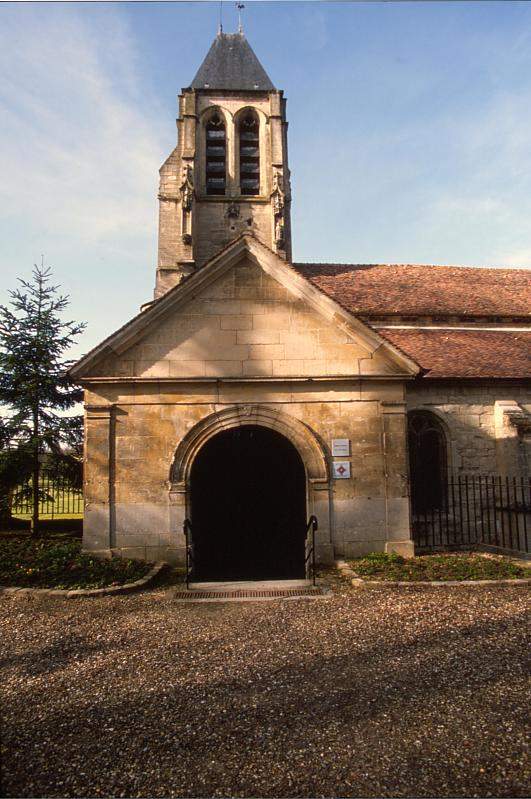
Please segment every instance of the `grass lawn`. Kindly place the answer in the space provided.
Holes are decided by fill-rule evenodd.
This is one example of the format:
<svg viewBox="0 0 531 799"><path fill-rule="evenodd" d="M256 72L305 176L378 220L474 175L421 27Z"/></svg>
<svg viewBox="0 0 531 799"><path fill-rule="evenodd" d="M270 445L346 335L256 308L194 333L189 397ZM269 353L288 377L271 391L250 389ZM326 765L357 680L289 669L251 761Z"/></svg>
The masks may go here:
<svg viewBox="0 0 531 799"><path fill-rule="evenodd" d="M0 585L9 586L66 589L85 588L99 588L114 585L119 585L137 580L148 572L152 564L139 561L119 559L100 560L89 555L81 553L81 541L70 536L58 535L44 539L33 540L27 535L6 534L0 536Z"/></svg>
<svg viewBox="0 0 531 799"><path fill-rule="evenodd" d="M57 489L52 485L45 487L45 492L48 498L39 502L39 515L42 520L49 520L58 518L65 519L83 519L83 495L81 491L65 488ZM22 520L30 520L32 516L32 502L29 500L25 500L14 504L13 517Z"/></svg>
<svg viewBox="0 0 531 799"><path fill-rule="evenodd" d="M76 513L72 512L66 513L56 513L51 512L47 513L40 513L39 516L40 520L57 520L55 519L64 520L62 519L70 520L74 519L76 520L83 519L84 515L83 513ZM32 518L32 512L18 513L13 514L13 518L29 522Z"/></svg>
<svg viewBox="0 0 531 799"><path fill-rule="evenodd" d="M395 554L379 553L372 553L367 556L349 561L349 563L358 576L365 579L412 582L419 581L444 581L502 579L514 579L531 576L530 570L515 564L508 559L499 556L488 558L476 554L460 553L425 555L407 559Z"/></svg>

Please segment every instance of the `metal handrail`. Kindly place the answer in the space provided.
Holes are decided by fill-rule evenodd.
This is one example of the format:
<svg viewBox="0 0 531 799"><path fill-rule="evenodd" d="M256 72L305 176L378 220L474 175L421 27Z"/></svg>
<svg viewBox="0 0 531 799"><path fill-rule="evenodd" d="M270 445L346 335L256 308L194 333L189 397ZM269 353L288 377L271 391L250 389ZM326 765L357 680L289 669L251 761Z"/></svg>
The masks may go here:
<svg viewBox="0 0 531 799"><path fill-rule="evenodd" d="M316 583L315 555L315 533L318 528L318 521L315 515L311 515L307 523L306 529L305 548L306 546L305 567L306 576L309 577L309 573L311 568L312 580L314 586Z"/></svg>
<svg viewBox="0 0 531 799"><path fill-rule="evenodd" d="M194 564L194 559L192 537L192 527L191 522L187 517L183 523L183 531L185 538L186 573L186 588L188 589L193 572Z"/></svg>

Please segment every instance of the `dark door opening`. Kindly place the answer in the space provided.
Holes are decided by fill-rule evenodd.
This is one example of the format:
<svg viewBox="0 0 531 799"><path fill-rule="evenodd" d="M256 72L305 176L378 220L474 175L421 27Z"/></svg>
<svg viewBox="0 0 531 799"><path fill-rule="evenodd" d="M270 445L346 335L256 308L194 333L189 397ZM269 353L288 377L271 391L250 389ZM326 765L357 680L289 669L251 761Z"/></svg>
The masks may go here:
<svg viewBox="0 0 531 799"><path fill-rule="evenodd" d="M409 452L412 508L414 514L421 514L444 507L446 495L445 491L447 462L445 435L441 426L436 417L428 411L413 411L408 416L408 442Z"/></svg>
<svg viewBox="0 0 531 799"><path fill-rule="evenodd" d="M306 483L303 463L295 447L281 434L261 426L243 426L218 433L204 445L195 459L191 473L191 513L194 556L194 576L196 580L255 580L304 578L306 503Z"/></svg>

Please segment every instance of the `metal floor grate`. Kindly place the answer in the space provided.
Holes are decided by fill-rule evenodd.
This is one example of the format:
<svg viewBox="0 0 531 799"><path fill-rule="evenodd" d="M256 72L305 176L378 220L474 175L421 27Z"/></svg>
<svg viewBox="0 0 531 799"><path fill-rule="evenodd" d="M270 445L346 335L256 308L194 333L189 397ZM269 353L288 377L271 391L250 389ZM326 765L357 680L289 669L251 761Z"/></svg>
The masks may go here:
<svg viewBox="0 0 531 799"><path fill-rule="evenodd" d="M254 590L250 589L232 590L222 591L224 590L178 590L173 593L173 597L177 599L187 599L191 600L206 599L230 599L273 598L292 597L314 595L322 595L322 589L314 586L306 587L298 587L282 589L272 589Z"/></svg>

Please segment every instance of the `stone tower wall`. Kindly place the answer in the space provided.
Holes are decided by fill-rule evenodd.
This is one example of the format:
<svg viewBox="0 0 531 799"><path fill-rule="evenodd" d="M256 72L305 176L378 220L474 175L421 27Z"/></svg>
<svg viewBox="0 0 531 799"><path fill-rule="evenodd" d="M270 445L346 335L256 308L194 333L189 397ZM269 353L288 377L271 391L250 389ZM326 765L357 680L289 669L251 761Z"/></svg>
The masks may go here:
<svg viewBox="0 0 531 799"><path fill-rule="evenodd" d="M283 258L291 260L290 186L287 147L286 103L281 91L261 92L215 92L185 89L179 99L178 140L177 146L160 169L159 204L159 248L155 298L160 297L190 273L200 268L221 249L244 232L252 232L257 238ZM255 196L241 196L239 187L238 122L241 115L250 107L258 114L260 135L260 194ZM224 118L226 129L226 192L224 196L207 195L205 183L205 125L215 111Z"/></svg>

